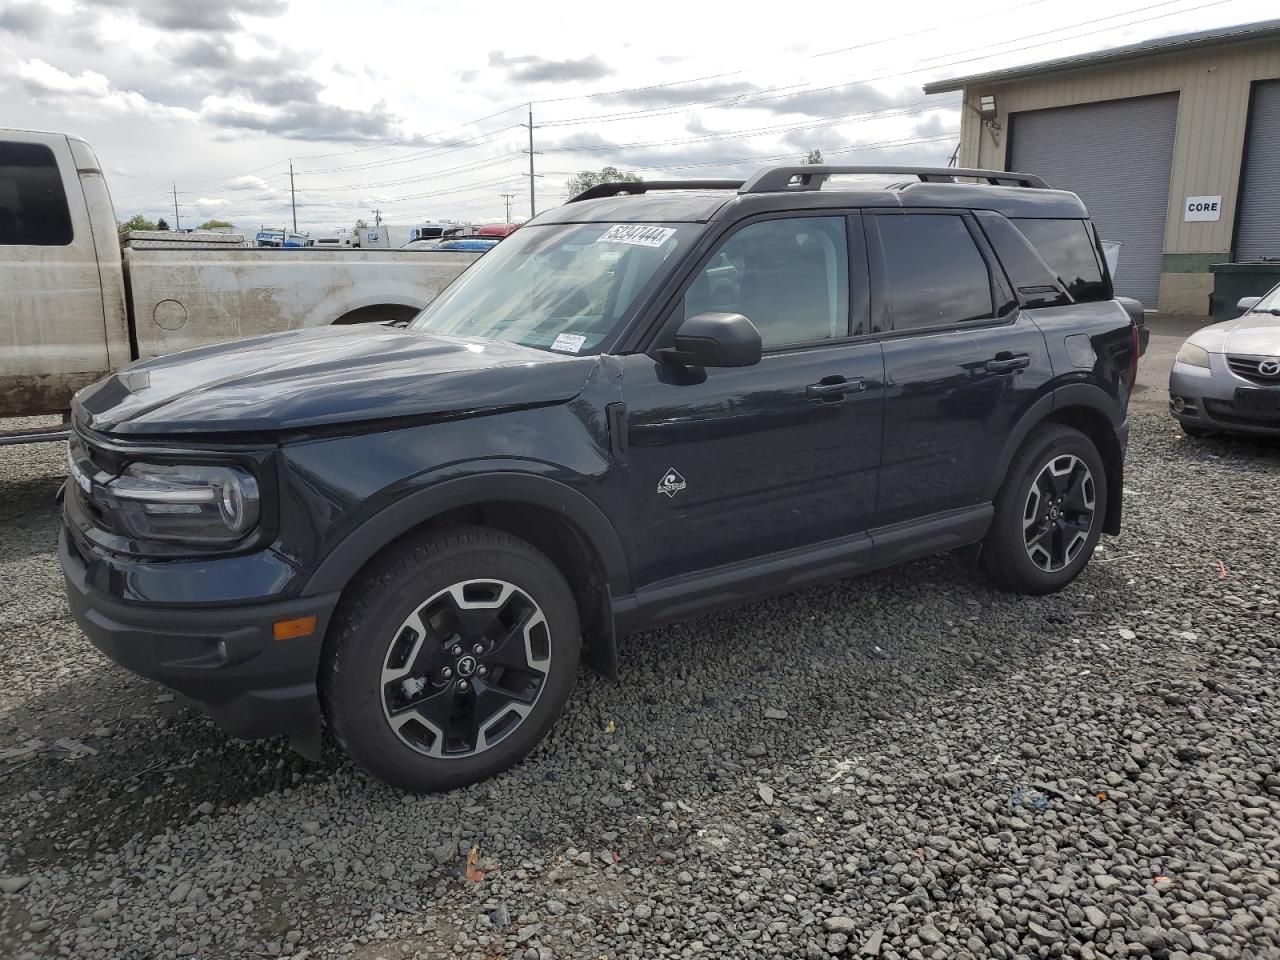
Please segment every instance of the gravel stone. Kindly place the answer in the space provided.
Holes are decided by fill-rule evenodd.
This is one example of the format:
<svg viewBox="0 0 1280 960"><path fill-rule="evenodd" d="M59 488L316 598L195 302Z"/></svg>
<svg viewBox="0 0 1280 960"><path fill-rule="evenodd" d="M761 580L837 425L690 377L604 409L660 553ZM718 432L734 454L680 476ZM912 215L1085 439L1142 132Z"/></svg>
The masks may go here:
<svg viewBox="0 0 1280 960"><path fill-rule="evenodd" d="M1280 541L1280 461L1274 444L1221 439L1187 442L1168 420L1135 413L1124 485L1125 531L1061 594L1032 598L997 593L969 561L949 554L784 596L622 640L618 686L586 673L548 739L509 774L453 793L407 798L371 780L332 751L317 765L293 755L282 741L232 740L189 703L108 663L79 633L67 612L56 556L53 496L66 474L58 447L0 447L0 823L0 956L22 960L220 960L224 958L536 960L607 956L615 960L770 960L777 957L973 960L977 958L1223 960L1280 956L1280 606L1274 544Z"/></svg>

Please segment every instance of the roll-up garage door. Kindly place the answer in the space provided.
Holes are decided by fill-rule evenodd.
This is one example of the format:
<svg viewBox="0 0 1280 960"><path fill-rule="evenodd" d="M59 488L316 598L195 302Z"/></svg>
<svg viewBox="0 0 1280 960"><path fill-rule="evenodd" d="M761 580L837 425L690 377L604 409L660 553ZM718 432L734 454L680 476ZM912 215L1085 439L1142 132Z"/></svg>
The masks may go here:
<svg viewBox="0 0 1280 960"><path fill-rule="evenodd" d="M1103 239L1123 242L1115 283L1116 293L1140 300L1148 309L1157 307L1178 104L1177 94L1162 95L1016 113L1011 115L1009 169L1041 175L1050 186L1076 192L1085 201Z"/></svg>
<svg viewBox="0 0 1280 960"><path fill-rule="evenodd" d="M1266 257L1280 257L1280 80L1256 84L1253 90L1235 245L1235 260L1240 261L1254 260Z"/></svg>

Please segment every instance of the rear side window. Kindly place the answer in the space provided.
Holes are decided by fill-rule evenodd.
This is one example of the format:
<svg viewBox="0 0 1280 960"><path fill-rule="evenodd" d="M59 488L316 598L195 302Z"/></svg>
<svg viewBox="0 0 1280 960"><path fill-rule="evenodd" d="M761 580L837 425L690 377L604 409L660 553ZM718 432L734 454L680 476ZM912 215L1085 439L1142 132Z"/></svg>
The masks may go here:
<svg viewBox="0 0 1280 960"><path fill-rule="evenodd" d="M1014 223L1033 245L1050 268L1054 270L1074 300L1078 302L1103 300L1108 298L1099 260L1087 222L1082 220L1056 219L1014 219Z"/></svg>
<svg viewBox="0 0 1280 960"><path fill-rule="evenodd" d="M990 319L994 316L991 283L986 263L963 219L955 215L908 214L876 216L885 264L893 326L897 330L943 326Z"/></svg>
<svg viewBox="0 0 1280 960"><path fill-rule="evenodd" d="M1058 282L1056 273L1049 268L1036 250L1019 230L1002 215L987 211L977 211L975 215L981 228L997 255L1015 289L1020 304L1027 309L1065 305L1071 302L1064 289Z"/></svg>
<svg viewBox="0 0 1280 960"><path fill-rule="evenodd" d="M70 244L73 236L69 209L59 170L52 152L46 145L0 141L0 245L60 246Z"/></svg>

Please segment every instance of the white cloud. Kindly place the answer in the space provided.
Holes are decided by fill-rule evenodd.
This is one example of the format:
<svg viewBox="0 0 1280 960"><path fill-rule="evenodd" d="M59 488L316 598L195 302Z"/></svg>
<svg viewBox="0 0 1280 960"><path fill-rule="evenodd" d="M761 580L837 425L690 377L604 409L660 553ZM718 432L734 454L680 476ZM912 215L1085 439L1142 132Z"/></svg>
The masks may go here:
<svg viewBox="0 0 1280 960"><path fill-rule="evenodd" d="M149 100L138 92L116 88L105 74L86 69L74 74L58 68L41 59L34 58L18 62L10 71L32 100L74 115L83 116L105 113L119 115L145 115L151 118L194 120L198 117L194 112L183 108L166 106Z"/></svg>

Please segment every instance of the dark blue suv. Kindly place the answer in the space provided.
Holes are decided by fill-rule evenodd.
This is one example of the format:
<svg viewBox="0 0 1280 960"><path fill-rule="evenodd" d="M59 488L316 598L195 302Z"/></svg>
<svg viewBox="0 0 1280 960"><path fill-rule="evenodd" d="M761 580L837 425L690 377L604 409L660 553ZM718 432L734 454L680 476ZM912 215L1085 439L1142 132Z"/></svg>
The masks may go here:
<svg viewBox="0 0 1280 960"><path fill-rule="evenodd" d="M72 611L91 641L124 666L198 699L234 735L290 734L297 749L314 756L325 723L351 756L373 775L411 791L450 788L493 774L529 753L562 710L582 661L612 676L617 636L698 613L954 548L971 547L1002 587L1034 595L1064 588L1086 565L1101 533L1119 532L1127 407L1139 353L1139 326L1116 298L1096 234L1080 199L1027 175L994 171L807 166L767 169L746 182L604 184L533 220L477 262L407 326L337 327L263 337L141 362L82 391L75 400L60 549Z"/></svg>

